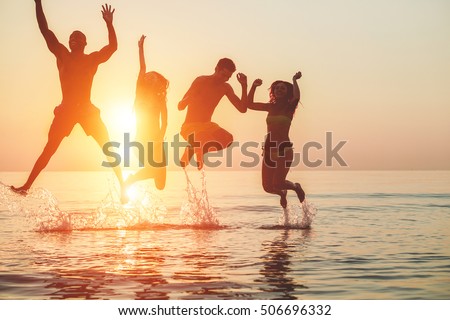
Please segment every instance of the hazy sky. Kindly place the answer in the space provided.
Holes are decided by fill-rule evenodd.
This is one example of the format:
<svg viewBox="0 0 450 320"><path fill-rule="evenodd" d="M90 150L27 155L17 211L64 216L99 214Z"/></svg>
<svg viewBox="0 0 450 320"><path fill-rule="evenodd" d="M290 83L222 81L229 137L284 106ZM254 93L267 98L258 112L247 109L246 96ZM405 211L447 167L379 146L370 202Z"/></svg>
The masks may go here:
<svg viewBox="0 0 450 320"><path fill-rule="evenodd" d="M290 135L298 152L306 142L315 141L325 145L326 132L333 132L333 144L347 140L340 153L351 169L450 169L450 0L341 0L269 0L198 0L186 1L114 0L109 2L115 9L114 21L120 48L107 62L99 67L92 90L92 102L100 108L113 140L121 143L134 98L136 79L139 67L137 42L141 34L147 35L145 49L148 69L158 71L171 81L168 97L169 120L168 142L179 130L186 114L175 107L196 76L212 73L218 58L229 57L235 61L239 72L247 74L250 84L257 76L265 82L257 91L256 100L267 101L269 84L276 79L290 80L296 71L301 70L304 76L299 82L302 94L302 104L295 116ZM55 58L48 50L37 26L34 0L1 0L0 5L0 71L0 151L0 171L29 171L45 145L54 109L60 102L61 96ZM107 43L107 30L100 13L102 1L88 0L67 1L57 0L42 0L50 28L66 46L71 32L78 29L87 35L87 53L99 49ZM80 126L76 126L70 137L65 139L46 170L60 170L101 169L102 154L92 138L87 138ZM265 133L265 114L252 111L241 114L224 98L212 119L232 133L237 141L262 141ZM234 76L229 82L240 96L240 87ZM318 159L325 159L324 149L311 154Z"/></svg>

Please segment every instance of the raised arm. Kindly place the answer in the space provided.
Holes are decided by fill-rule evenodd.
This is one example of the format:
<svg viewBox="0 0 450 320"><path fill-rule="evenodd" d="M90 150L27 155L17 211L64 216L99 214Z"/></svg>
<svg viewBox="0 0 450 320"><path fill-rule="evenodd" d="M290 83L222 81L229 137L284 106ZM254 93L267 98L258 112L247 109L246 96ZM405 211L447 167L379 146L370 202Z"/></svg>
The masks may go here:
<svg viewBox="0 0 450 320"><path fill-rule="evenodd" d="M139 77L143 77L146 72L146 66L144 52L144 41L146 37L147 36L142 35L138 43L139 53L139 62L140 64Z"/></svg>
<svg viewBox="0 0 450 320"><path fill-rule="evenodd" d="M48 27L47 21L45 15L43 11L42 4L41 0L35 0L36 10L36 15L38 23L39 28L45 40L50 51L57 57L63 50L68 50L65 46L60 43L55 35Z"/></svg>
<svg viewBox="0 0 450 320"><path fill-rule="evenodd" d="M139 73L137 78L135 99L134 108L136 108L141 104L139 103L143 101L139 101L138 99L142 99L143 96L145 96L144 91L145 93L144 79L146 71L146 68L143 45L144 47L144 41L146 37L143 34L138 42L139 56L139 60L140 66Z"/></svg>
<svg viewBox="0 0 450 320"><path fill-rule="evenodd" d="M292 79L293 81L293 97L291 101L291 104L296 107L298 104L300 100L300 91L299 86L297 82L297 80L301 78L302 77L302 73L299 71L294 75Z"/></svg>
<svg viewBox="0 0 450 320"><path fill-rule="evenodd" d="M260 111L268 111L268 104L266 103L255 103L254 100L254 95L257 87L261 86L263 82L262 81L261 79L256 79L253 83L248 95L248 109Z"/></svg>
<svg viewBox="0 0 450 320"><path fill-rule="evenodd" d="M241 85L242 90L241 99L238 98L235 94L231 86L229 85L228 85L226 93L226 95L229 100L236 108L239 112L244 113L247 111L248 98L247 93L247 77L246 75L242 73L238 73L237 76L238 81Z"/></svg>
<svg viewBox="0 0 450 320"><path fill-rule="evenodd" d="M116 10L111 8L111 5L106 4L102 6L102 15L107 27L109 43L99 51L93 53L90 55L94 56L98 63L102 63L108 60L117 49L118 45L115 30L113 26L113 15Z"/></svg>

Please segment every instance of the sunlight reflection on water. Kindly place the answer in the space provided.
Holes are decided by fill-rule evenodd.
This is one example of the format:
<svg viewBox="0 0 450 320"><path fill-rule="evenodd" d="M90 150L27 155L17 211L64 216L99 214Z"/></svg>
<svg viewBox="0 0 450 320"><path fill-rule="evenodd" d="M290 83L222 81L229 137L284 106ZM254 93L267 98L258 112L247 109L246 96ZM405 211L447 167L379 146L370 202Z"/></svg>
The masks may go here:
<svg viewBox="0 0 450 320"><path fill-rule="evenodd" d="M0 213L0 299L295 299L449 299L450 293L447 282L450 272L449 251L450 194L447 183L449 175L438 174L431 180L443 183L439 186L420 186L420 193L411 189L409 177L399 174L396 181L403 179L409 193L393 192L389 181L393 173L386 174L386 183L371 183L361 172L359 179L366 179L364 193L355 192L351 175L347 184L337 173L340 186L329 191L331 176L319 180L320 174L302 175L302 185L313 186L322 191L308 195L308 201L316 203L320 210L309 229L283 228L277 220L284 215L276 198L261 191L257 174L247 173L208 174L208 202L215 212L219 228L204 228L182 223L180 208L188 199L184 174L180 172L170 178L166 191L150 196L154 189L141 185L142 197L161 204L161 211L148 213L137 210L130 221L118 213L116 219L104 209L105 218L90 220L104 204L108 208L108 195L103 183L104 175L95 173L86 174L82 180L76 173L66 173L68 180L83 181L85 189L92 182L92 189L82 195L75 191L55 194L56 201L36 201L41 197L52 197L43 189L36 188L35 195L24 201L32 201L40 214L36 219L48 220L51 212L67 212L73 227L75 221L84 221L81 225L97 225L101 228L67 228L63 231L35 232L23 213L7 210L5 203L6 186L2 185ZM190 173L190 178L197 191L202 189L201 173ZM60 184L53 182L50 172L46 181L47 190L58 190ZM128 221L130 228L117 229L117 219ZM288 202L298 210L295 197L291 195ZM15 178L12 173L7 179Z"/></svg>

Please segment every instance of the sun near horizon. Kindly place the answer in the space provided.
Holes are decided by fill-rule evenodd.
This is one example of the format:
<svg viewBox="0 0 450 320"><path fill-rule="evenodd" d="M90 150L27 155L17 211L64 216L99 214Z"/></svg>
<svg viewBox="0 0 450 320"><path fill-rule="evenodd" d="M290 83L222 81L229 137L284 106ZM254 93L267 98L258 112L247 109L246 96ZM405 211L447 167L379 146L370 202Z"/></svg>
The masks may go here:
<svg viewBox="0 0 450 320"><path fill-rule="evenodd" d="M156 4L141 0L132 4L116 1L109 3L115 8L114 21L119 47L110 60L100 66L94 79L92 90L92 102L99 108L112 138L120 141L123 132L133 131L132 111L139 64L137 42L143 33L147 36L145 51L148 70L156 70L169 79L167 142L179 132L185 113L177 110L177 104L196 76L211 74L218 59L229 56L236 62L237 71L247 74L250 86L255 77L263 79L264 84L257 92L255 101L268 101L267 87L276 79L290 80L295 71L301 70L303 74L300 84L302 105L297 112L291 130L291 137L298 150L306 143L312 141L324 143L326 131L333 132L333 139L348 141L343 151L350 169L450 170L450 148L448 142L450 135L450 97L447 92L450 76L450 47L447 42L450 37L449 2L437 0L408 3L384 1L348 1L345 6L334 2L278 1L201 1L191 4L180 1ZM55 58L48 50L37 26L33 2L7 1L0 4L0 39L4 45L0 55L0 93L3 105L0 111L0 171L29 171L45 145L54 109L62 100ZM107 43L107 31L101 16L101 2L82 0L75 2L44 0L43 5L50 28L65 46L72 30L82 30L87 36L87 53L98 50ZM100 170L104 157L96 144L77 125L72 134L65 139L45 170ZM224 99L219 105L213 119L231 132L237 141L262 141L265 133L265 116L251 111L241 115ZM236 93L240 94L239 85L234 75L229 81Z"/></svg>

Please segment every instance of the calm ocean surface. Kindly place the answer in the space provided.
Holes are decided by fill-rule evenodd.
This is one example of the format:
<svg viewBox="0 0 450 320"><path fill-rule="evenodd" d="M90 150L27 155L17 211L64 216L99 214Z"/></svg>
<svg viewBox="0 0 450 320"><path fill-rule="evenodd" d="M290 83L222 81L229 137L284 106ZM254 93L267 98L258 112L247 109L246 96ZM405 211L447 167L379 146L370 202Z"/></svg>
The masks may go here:
<svg viewBox="0 0 450 320"><path fill-rule="evenodd" d="M137 187L137 204L124 208L115 201L114 178L110 172L44 172L31 195L24 199L10 194L5 185L22 183L27 173L0 173L0 299L450 299L450 171L390 171L290 172L289 179L301 182L307 193L307 200L318 209L310 229L283 228L279 222L283 214L276 197L263 192L258 171L205 172L210 205L215 209L216 226L192 225L186 203L188 198L186 180L182 171L168 172L167 188L162 192L145 190L145 183ZM193 169L188 174L196 188L201 189L201 175ZM300 210L291 194L288 202L294 205L291 219Z"/></svg>

